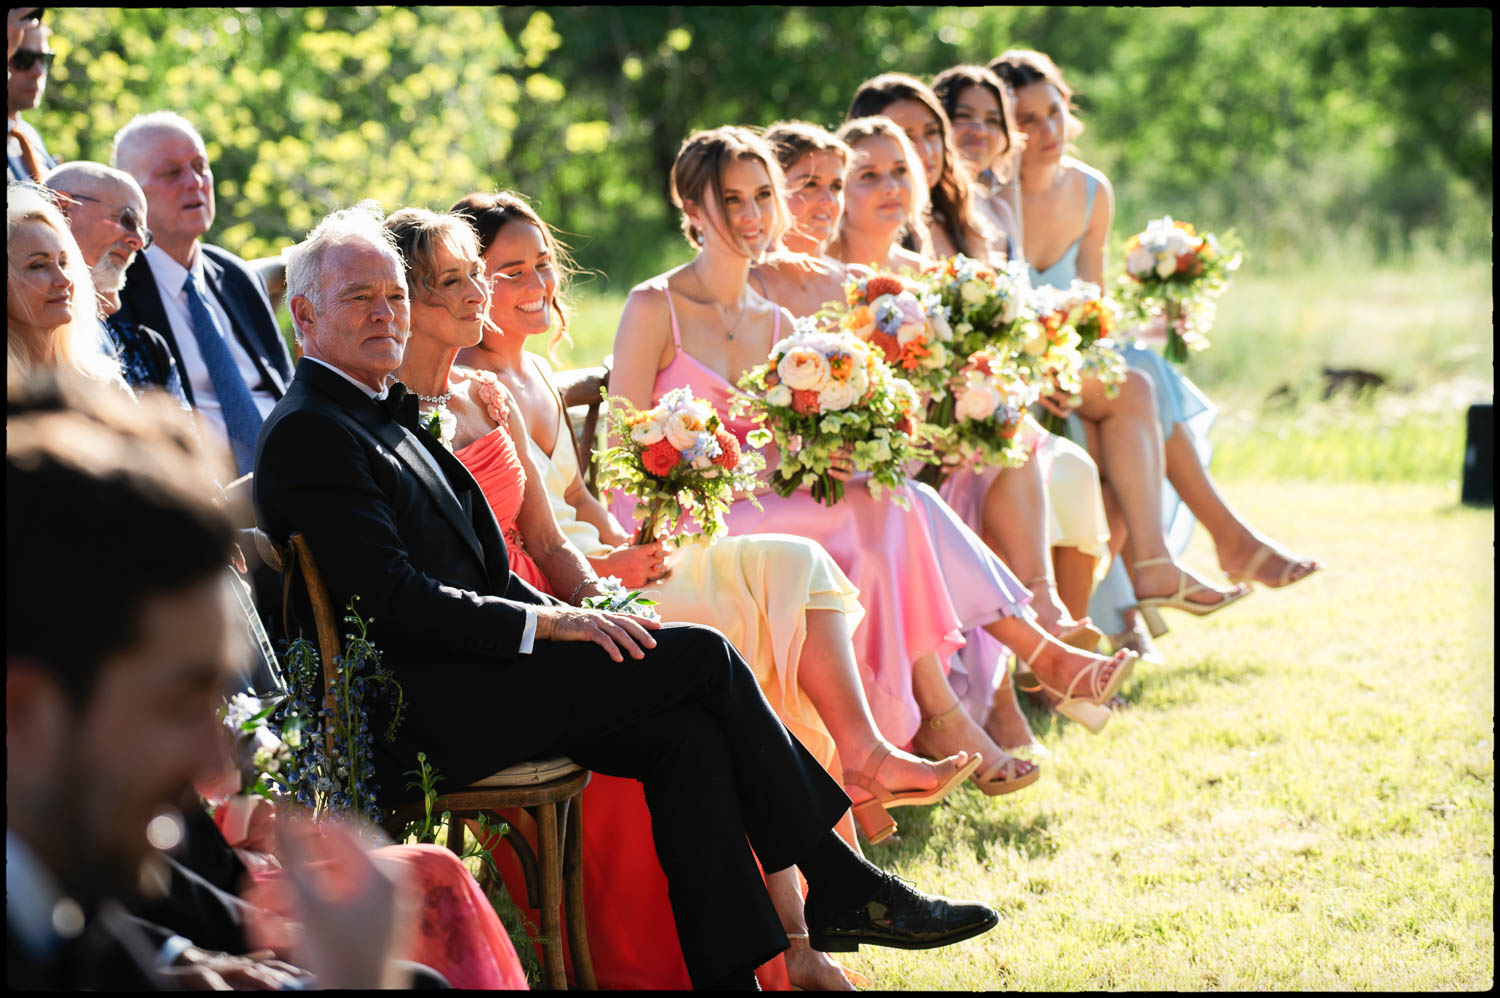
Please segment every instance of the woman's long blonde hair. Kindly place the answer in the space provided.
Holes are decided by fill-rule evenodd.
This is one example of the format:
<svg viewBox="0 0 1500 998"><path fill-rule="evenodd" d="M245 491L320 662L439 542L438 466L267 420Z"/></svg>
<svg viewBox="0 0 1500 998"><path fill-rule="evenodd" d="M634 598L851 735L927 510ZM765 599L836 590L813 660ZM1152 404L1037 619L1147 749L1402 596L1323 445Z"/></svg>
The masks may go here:
<svg viewBox="0 0 1500 998"><path fill-rule="evenodd" d="M30 184L10 184L7 193L8 296L16 295L13 285L22 262L8 249L23 225L42 224L52 228L60 237L67 260L64 268L73 285L73 317L68 323L47 332L50 349L37 357L38 344L28 342L27 335L7 322L7 361L10 368L22 375L35 368L51 366L70 369L90 379L124 384L119 361L115 358L101 321L94 285L87 265L65 218L46 189Z"/></svg>

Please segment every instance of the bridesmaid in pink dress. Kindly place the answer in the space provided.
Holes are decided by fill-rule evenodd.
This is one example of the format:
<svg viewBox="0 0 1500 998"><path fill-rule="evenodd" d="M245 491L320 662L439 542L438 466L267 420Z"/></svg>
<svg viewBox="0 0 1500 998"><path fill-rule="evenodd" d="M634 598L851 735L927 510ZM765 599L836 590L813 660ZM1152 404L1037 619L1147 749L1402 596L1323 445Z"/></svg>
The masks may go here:
<svg viewBox="0 0 1500 998"><path fill-rule="evenodd" d="M938 565L931 526L941 499L919 500L917 488L909 489L914 502L909 510L852 486L840 506L824 507L802 491L784 499L768 492L761 497L763 511L738 501L728 519L732 534L765 530L800 533L817 539L858 586L868 615L855 636L864 650L862 665L866 693L887 737L897 741L915 737L926 751L945 753L968 748L1002 764L976 776L976 784L994 794L1034 779L1035 767L1006 755L964 712L947 680L945 659L958 645L954 631L975 623L1023 651L1037 677L1076 699L1099 703L1113 695L1128 674L1133 658L1124 654L1109 659L1073 650L1050 637L1024 610L1027 595L1002 568L995 579L989 621L964 621L949 594L983 579L990 566L982 561ZM694 134L684 144L673 170L673 200L684 211L683 230L699 253L691 263L639 285L631 293L616 336L611 390L639 406L649 405L672 387L686 386L724 412L734 390L730 382L764 359L790 325L790 315L755 292L747 282L751 261L776 244L786 226L780 166L762 140L747 129L729 127ZM743 440L751 425L731 419L729 428ZM616 510L629 513L627 499Z"/></svg>

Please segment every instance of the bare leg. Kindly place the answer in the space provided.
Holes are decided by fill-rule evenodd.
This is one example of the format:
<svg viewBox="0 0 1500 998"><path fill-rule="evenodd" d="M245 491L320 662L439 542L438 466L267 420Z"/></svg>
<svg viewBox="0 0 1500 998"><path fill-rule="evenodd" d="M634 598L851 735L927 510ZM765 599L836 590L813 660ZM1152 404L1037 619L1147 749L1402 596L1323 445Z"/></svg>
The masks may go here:
<svg viewBox="0 0 1500 998"><path fill-rule="evenodd" d="M1182 576L1204 587L1188 599L1208 605L1224 601L1231 593L1214 588L1171 561L1134 570L1138 561L1170 558L1161 522L1162 482L1166 473L1164 446L1157 420L1153 389L1148 378L1132 368L1115 398L1111 400L1097 379L1084 380L1079 416L1098 424L1098 448L1095 452L1102 479L1107 480L1120 506L1133 551L1126 565L1138 596L1167 596L1177 591Z"/></svg>
<svg viewBox="0 0 1500 998"><path fill-rule="evenodd" d="M934 764L894 748L878 731L860 680L845 614L832 610L809 610L806 614L806 634L798 670L799 683L821 716L836 744L846 777L860 772L870 754L883 745L892 751L876 771L875 777L891 791L935 789L940 783ZM847 789L856 803L871 796L856 786Z"/></svg>
<svg viewBox="0 0 1500 998"><path fill-rule="evenodd" d="M796 867L789 868L765 876L767 889L784 929L791 938L791 947L784 953L789 980L794 986L806 990L825 990L850 991L854 988L845 977L839 965L828 955L811 949L806 936L808 932L804 916L804 900Z"/></svg>
<svg viewBox="0 0 1500 998"><path fill-rule="evenodd" d="M1037 745L1027 720L1019 704L1013 680L1007 670L1001 685L997 689L984 725L985 733L1001 748L1011 750L1033 747Z"/></svg>
<svg viewBox="0 0 1500 998"><path fill-rule="evenodd" d="M980 769L987 770L1007 755L985 731L961 710L956 712L956 723L946 724L926 739L935 750L949 753L964 750L981 753L985 760ZM913 692L924 719L933 718L951 710L958 702L957 695L952 689L937 657L930 654L921 657L914 663L913 680Z"/></svg>
<svg viewBox="0 0 1500 998"><path fill-rule="evenodd" d="M1001 558L1032 592L1033 598L1030 606L1045 629L1055 634L1072 624L1072 615L1058 602L1046 546L1047 528L1046 489L1038 462L1033 460L1020 467L1004 469L996 475L984 498L980 533L987 545Z"/></svg>
<svg viewBox="0 0 1500 998"><path fill-rule="evenodd" d="M1019 656L1030 658L1030 668L1042 682L1058 690L1067 690L1080 673L1097 668L1097 684L1101 689L1124 664L1122 658L1110 658L1079 650L1062 643L1042 629L1035 621L1024 617L1005 617L985 626L986 631L1012 649ZM1076 688L1080 697L1089 698L1087 687L1093 685L1084 680Z"/></svg>
<svg viewBox="0 0 1500 998"><path fill-rule="evenodd" d="M1052 548L1052 562L1055 570L1056 588L1059 597L1071 617L1080 618L1086 614L1088 602L1092 592L1097 558L1075 547L1058 546Z"/></svg>
<svg viewBox="0 0 1500 998"><path fill-rule="evenodd" d="M1188 432L1179 424L1164 444L1168 479L1183 501L1214 539L1220 565L1229 575L1242 572L1263 543L1274 551L1256 570L1256 580L1268 585L1278 585L1284 576L1287 583L1303 578L1319 567L1315 560L1299 558L1280 549L1273 541L1260 535L1234 511L1220 493L1211 477L1199 462Z"/></svg>

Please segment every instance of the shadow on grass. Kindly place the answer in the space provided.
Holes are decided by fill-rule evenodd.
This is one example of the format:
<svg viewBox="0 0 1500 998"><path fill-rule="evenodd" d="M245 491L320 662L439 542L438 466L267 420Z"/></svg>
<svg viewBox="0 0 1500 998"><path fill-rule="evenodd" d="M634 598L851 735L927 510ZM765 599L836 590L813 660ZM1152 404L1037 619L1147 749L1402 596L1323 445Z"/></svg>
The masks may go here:
<svg viewBox="0 0 1500 998"><path fill-rule="evenodd" d="M1229 662L1211 656L1186 665L1138 666L1121 694L1128 705L1149 705L1156 708L1188 704L1197 701L1204 686L1216 686L1242 683L1265 675L1265 667L1257 663L1241 661Z"/></svg>
<svg viewBox="0 0 1500 998"><path fill-rule="evenodd" d="M920 807L899 808L891 812L899 825L897 835L878 845L864 847L871 861L884 868L943 852L955 846L968 847L981 862L987 861L992 847L1013 848L1029 859L1054 856L1057 850L1047 814L1022 815L1007 805L1004 797L990 798L973 789L963 789L939 804Z"/></svg>

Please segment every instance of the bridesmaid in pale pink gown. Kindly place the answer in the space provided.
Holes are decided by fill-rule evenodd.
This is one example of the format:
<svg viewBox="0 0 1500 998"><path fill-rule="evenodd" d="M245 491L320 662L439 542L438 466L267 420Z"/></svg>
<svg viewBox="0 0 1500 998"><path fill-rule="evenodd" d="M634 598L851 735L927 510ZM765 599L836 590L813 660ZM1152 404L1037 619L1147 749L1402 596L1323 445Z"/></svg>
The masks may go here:
<svg viewBox="0 0 1500 998"><path fill-rule="evenodd" d="M1036 675L1074 700L1106 701L1127 677L1133 658L1125 654L1108 659L1070 649L1044 632L1024 610L1028 595L1001 566L997 572L982 558L939 565L933 549L933 508L947 509L938 499L914 501L910 510L870 495L856 477L843 502L829 509L800 491L784 499L768 492L760 497L763 511L742 500L728 517L731 534L767 530L800 533L817 539L860 589L867 616L854 636L864 652L861 675L878 723L893 742L915 738L927 752L972 749L1001 764L976 776L976 784L992 793L1034 779L1035 766L1007 756L964 712L948 682L944 660L958 645L961 628L978 624L1023 651ZM747 281L751 261L777 242L786 226L780 168L764 142L746 129L727 127L693 135L684 144L673 170L673 199L684 211L683 229L699 253L691 263L639 285L631 293L615 339L612 391L639 406L648 405L669 389L685 385L723 411L730 405L733 379L766 358L774 342L790 331L791 315L757 293ZM984 612L991 620L963 620L950 593L961 589L966 597L989 577L992 597ZM751 427L745 420L728 420L728 427L742 439ZM629 513L628 498L616 508Z"/></svg>

